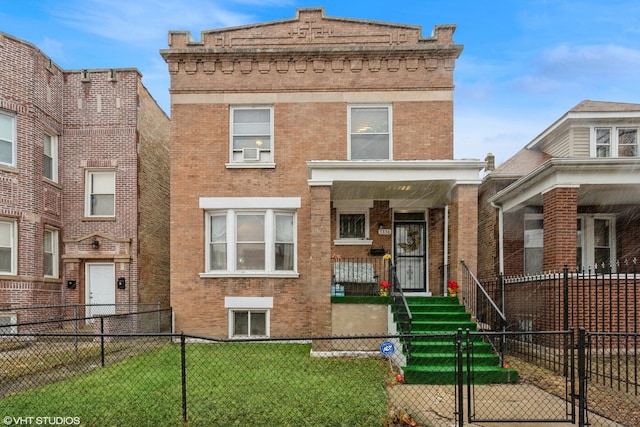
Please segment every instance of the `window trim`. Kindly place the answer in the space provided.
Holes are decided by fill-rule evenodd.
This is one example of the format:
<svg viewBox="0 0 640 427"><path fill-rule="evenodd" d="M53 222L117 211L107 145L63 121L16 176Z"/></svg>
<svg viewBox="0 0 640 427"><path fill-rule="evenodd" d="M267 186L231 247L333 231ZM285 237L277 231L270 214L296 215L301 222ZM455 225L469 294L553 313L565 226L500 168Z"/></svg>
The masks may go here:
<svg viewBox="0 0 640 427"><path fill-rule="evenodd" d="M354 104L348 105L347 112L347 159L352 160L352 117L352 112L354 109L375 108L387 108L388 128L388 146L389 154L388 159L357 159L360 160L393 160L393 111L392 104Z"/></svg>
<svg viewBox="0 0 640 427"><path fill-rule="evenodd" d="M524 275L539 274L543 272L544 266L544 254L542 258L542 263L540 271L536 273L527 273L529 265L532 261L527 262L527 249L540 249L544 252L544 223L542 224L542 228L537 228L532 230L540 231L541 236L536 236L541 238L540 245L532 246L527 246L526 231L527 233L526 222L529 221L543 221L544 217L544 214L538 213L528 213L524 215L523 222L523 261L522 268Z"/></svg>
<svg viewBox="0 0 640 427"><path fill-rule="evenodd" d="M224 305L228 312L228 337L231 339L240 339L247 338L247 336L238 336L234 335L234 317L235 311L245 311L266 312L265 327L266 336L249 336L253 338L270 337L270 312L273 307L273 297L225 297L224 301Z"/></svg>
<svg viewBox="0 0 640 427"><path fill-rule="evenodd" d="M640 157L640 126L626 125L595 125L590 127L590 158L618 158L622 159L627 158L636 158ZM619 131L623 129L631 129L636 130L636 156L622 157L619 156ZM598 157L597 132L601 129L605 129L609 131L609 155L604 157Z"/></svg>
<svg viewBox="0 0 640 427"><path fill-rule="evenodd" d="M45 142L47 135L50 139L51 147L51 177L47 177L44 170L44 164L43 167L43 176L47 179L53 182L58 183L58 137L55 133L45 131L43 141L43 161L46 156L45 151Z"/></svg>
<svg viewBox="0 0 640 427"><path fill-rule="evenodd" d="M297 226L297 209L288 208L258 208L236 207L225 209L211 209L205 211L205 254L204 266L205 272L201 273L199 277L288 277L297 278L299 274L297 268L298 249ZM246 214L263 214L265 220L264 227L265 249L265 270L240 270L236 269L237 253L237 239L236 232L237 216ZM275 252L276 238L276 217L281 214L291 215L293 220L293 270L276 270L276 256ZM211 218L215 216L225 216L226 226L226 270L211 270L210 259L210 250Z"/></svg>
<svg viewBox="0 0 640 427"><path fill-rule="evenodd" d="M591 214L579 214L578 217L581 221L582 230L577 231L582 233L582 238L576 241L581 244L582 254L581 267L594 269L595 259L594 224L594 220L606 220L610 221L609 232L609 253L611 264L611 271L616 272L616 267L615 263L617 259L616 246L617 241L616 230L616 214L595 213Z"/></svg>
<svg viewBox="0 0 640 427"><path fill-rule="evenodd" d="M3 166L15 168L16 166L17 160L17 118L16 114L8 111L0 110L0 116L8 117L11 121L11 132L12 130L11 140L7 141L11 144L11 161L8 163L0 160L0 166Z"/></svg>
<svg viewBox="0 0 640 427"><path fill-rule="evenodd" d="M263 105L258 104L254 105L231 105L229 111L229 162L225 164L227 168L275 168L275 143L274 120L274 109L273 105ZM250 110L253 109L268 109L270 113L269 135L270 139L269 159L264 161L262 160L239 160L241 161L234 160L234 120L235 112L239 110ZM262 150L261 152L266 152L266 150Z"/></svg>
<svg viewBox="0 0 640 427"><path fill-rule="evenodd" d="M59 278L59 230L53 227L45 226L44 231L45 236L47 232L52 234L52 250L51 254L52 258L52 265L53 275L47 275L44 271L44 257L47 253L46 250L46 246L44 243L47 239L43 237L43 275L46 278Z"/></svg>
<svg viewBox="0 0 640 427"><path fill-rule="evenodd" d="M18 235L18 225L17 220L8 218L0 218L0 222L9 224L11 236L10 235L11 265L9 271L0 271L0 276L13 276L17 274L17 267Z"/></svg>
<svg viewBox="0 0 640 427"><path fill-rule="evenodd" d="M335 245L371 245L372 241L370 238L370 220L369 209L353 209L341 208L336 210L336 234L334 242ZM340 233L340 219L341 215L346 215L349 214L364 214L365 219L364 230L365 234L363 238L341 238Z"/></svg>
<svg viewBox="0 0 640 427"><path fill-rule="evenodd" d="M117 202L116 200L117 176L115 169L87 169L85 173L85 218L115 218ZM91 177L95 174L111 174L113 177L113 186L114 190L113 195L113 215L96 215L91 213L91 197L93 193L92 182Z"/></svg>

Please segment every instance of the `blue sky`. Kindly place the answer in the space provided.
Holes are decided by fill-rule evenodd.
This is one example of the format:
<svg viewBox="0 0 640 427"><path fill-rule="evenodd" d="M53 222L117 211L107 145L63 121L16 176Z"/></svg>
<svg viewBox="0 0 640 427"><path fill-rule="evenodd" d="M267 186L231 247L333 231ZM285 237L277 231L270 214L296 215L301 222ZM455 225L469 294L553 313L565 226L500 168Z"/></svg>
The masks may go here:
<svg viewBox="0 0 640 427"><path fill-rule="evenodd" d="M499 165L583 99L640 103L640 2L634 0L400 0L393 2L374 0L307 1L298 0L21 0L4 2L0 12L0 30L34 44L64 69L103 68L138 68L143 75L143 82L163 109L169 113L169 73L158 51L167 47L168 30L189 30L197 40L203 30L295 17L295 8L323 6L328 16L384 21L422 26L424 37L431 35L434 24L457 24L454 41L464 47L455 69L455 157L484 159L488 152L493 152Z"/></svg>

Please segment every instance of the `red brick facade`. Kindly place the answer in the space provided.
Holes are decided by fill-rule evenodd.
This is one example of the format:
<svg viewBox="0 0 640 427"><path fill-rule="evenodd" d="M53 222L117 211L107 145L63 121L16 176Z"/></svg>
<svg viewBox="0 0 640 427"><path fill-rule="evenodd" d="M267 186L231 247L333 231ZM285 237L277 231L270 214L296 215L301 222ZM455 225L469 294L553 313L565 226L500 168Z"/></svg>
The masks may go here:
<svg viewBox="0 0 640 427"><path fill-rule="evenodd" d="M125 290L114 287L116 303L158 302L167 307L169 302L168 265L168 220L169 169L168 148L169 120L142 85L140 73L134 69L67 71L61 69L32 44L0 33L0 81L7 84L0 85L0 111L16 123L16 162L0 166L0 220L11 221L17 229L13 251L17 258L16 270L0 275L0 307L73 303L85 303L85 264L91 262L114 264L116 277L125 277ZM85 183L87 171L113 171L115 175L115 215L108 218L85 217ZM53 262L57 267L57 274L44 276L44 229L56 230L58 241ZM44 178L43 143L46 133L57 140L57 151L53 153L56 178ZM75 281L75 288L66 286L68 281ZM97 238L99 249L90 245Z"/></svg>
<svg viewBox="0 0 640 427"><path fill-rule="evenodd" d="M395 236L378 231L394 229L394 212L423 212L426 233L428 292L442 293L441 272L446 251L451 260L475 258L475 189L462 190L454 196L451 191L463 167L477 176L480 167L475 163L453 162L453 68L462 47L452 42L453 26L436 26L431 38L422 38L420 27L326 17L323 9L299 9L295 19L203 32L201 41L194 43L186 32L170 32L169 48L161 51L171 74L172 112L171 159L171 301L178 330L224 337L229 336L231 316L229 305L235 301L274 301L269 310L270 336L331 334L330 288L332 272L332 253L346 259L369 257L372 247L393 253ZM230 200L241 203L259 198L300 198L300 207L296 209L296 273L286 277L266 274L227 274L207 271L207 208L200 205ZM252 167L235 164L230 158L230 111L237 106L263 106L273 110L273 163ZM391 111L392 152L388 161L349 161L348 131L350 106L381 105ZM341 206L365 206L369 227L367 244L336 244L337 214ZM463 206L450 223L444 214L448 202ZM450 234L456 236L445 252L444 237L447 222Z"/></svg>

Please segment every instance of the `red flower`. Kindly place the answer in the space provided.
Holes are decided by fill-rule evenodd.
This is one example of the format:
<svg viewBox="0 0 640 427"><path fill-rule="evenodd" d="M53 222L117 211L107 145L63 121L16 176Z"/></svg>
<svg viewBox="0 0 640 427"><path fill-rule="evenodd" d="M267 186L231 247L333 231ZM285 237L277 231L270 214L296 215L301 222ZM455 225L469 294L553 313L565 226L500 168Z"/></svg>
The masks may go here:
<svg viewBox="0 0 640 427"><path fill-rule="evenodd" d="M459 287L456 281L453 280L449 280L447 284L447 287L448 289L457 290L459 289Z"/></svg>
<svg viewBox="0 0 640 427"><path fill-rule="evenodd" d="M388 281L383 281L380 283L380 287L382 288L386 288L385 289L390 287L390 285Z"/></svg>

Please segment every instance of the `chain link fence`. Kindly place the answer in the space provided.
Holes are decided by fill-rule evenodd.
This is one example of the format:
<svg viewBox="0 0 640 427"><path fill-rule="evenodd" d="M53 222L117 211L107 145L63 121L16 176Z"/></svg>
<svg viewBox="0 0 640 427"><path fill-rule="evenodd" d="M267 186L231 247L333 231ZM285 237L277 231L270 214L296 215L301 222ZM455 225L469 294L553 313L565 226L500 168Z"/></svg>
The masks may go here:
<svg viewBox="0 0 640 427"><path fill-rule="evenodd" d="M453 356L459 368L450 372L450 384L407 384L402 366L406 362L403 348L409 336L325 337L257 340L220 340L180 334L144 334L108 333L65 334L61 333L7 334L0 336L0 415L6 425L45 424L96 426L112 425L167 426L269 425L288 426L445 426L481 425L479 420L514 421L539 421L562 420L597 426L640 425L624 408L626 404L615 401L618 409L600 406L598 413L587 413L601 397L591 391L586 368L582 376L573 361L578 359L572 350L576 345L568 332L551 333L554 342L569 344L568 352L561 346L552 352L536 342L549 342L549 337L537 337L522 343L520 334L486 334L458 331L448 337L457 348ZM502 363L518 370L519 380L516 384L480 384L475 381L479 373L471 364L479 337L505 348ZM572 396L583 396L585 415L580 419L579 404ZM632 393L624 393L629 406L640 407ZM587 345L583 343L584 355L589 356ZM556 360L549 364L552 353Z"/></svg>

